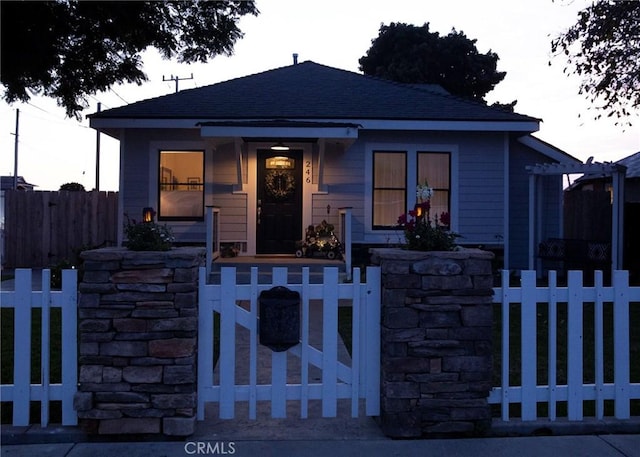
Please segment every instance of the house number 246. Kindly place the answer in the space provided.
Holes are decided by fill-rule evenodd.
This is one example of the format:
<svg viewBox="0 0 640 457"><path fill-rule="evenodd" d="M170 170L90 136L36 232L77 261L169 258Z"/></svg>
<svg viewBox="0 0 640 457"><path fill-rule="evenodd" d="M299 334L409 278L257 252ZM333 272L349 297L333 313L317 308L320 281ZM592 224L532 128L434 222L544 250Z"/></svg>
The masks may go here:
<svg viewBox="0 0 640 457"><path fill-rule="evenodd" d="M305 168L304 172L305 176L305 182L309 185L312 181L312 172L311 161L307 160L306 162L305 160Z"/></svg>

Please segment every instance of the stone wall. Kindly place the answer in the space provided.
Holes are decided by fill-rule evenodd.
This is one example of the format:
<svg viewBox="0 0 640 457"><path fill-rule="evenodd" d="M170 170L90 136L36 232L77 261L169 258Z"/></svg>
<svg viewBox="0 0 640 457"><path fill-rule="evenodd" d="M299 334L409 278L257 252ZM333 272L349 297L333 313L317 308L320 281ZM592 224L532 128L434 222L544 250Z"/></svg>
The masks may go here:
<svg viewBox="0 0 640 457"><path fill-rule="evenodd" d="M134 252L119 247L82 252L85 272L83 280L79 286L79 383L75 404L82 425L92 431L102 434L147 433L183 436L192 434L195 426L196 402L198 267L204 264L204 248L178 248L163 252Z"/></svg>
<svg viewBox="0 0 640 457"><path fill-rule="evenodd" d="M473 249L450 252L422 252L393 249L372 249L372 260L382 268L381 350L381 407L380 424L386 435L393 437L414 437L459 434L479 435L488 430L492 421L487 398L492 385L492 294L493 280L491 267L492 253Z"/></svg>

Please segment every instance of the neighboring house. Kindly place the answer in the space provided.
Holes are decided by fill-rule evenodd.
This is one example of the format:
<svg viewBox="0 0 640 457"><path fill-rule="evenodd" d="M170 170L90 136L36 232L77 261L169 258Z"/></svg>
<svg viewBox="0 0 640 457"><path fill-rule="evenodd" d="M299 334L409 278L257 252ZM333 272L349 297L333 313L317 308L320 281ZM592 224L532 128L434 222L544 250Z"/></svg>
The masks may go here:
<svg viewBox="0 0 640 457"><path fill-rule="evenodd" d="M450 228L461 235L460 243L505 251L505 264L513 268L527 267L528 219L528 164L559 162L579 163L575 158L529 135L538 130L540 120L451 96L438 86L395 83L310 62L304 62L204 87L184 91L92 114L90 126L121 141L120 212L137 218L144 207L155 207L159 221L171 224L179 242L205 242L204 206L214 205L220 208L221 241L235 243L245 255L293 253L295 241L303 239L306 227L324 221L337 225L339 208L352 207L352 237L354 245L396 244L404 239L396 226L398 217L416 204L416 185L426 180L434 189L431 214L450 218ZM562 176L546 177L541 191L546 196L542 236L560 235ZM272 146L285 146L287 150L273 150Z"/></svg>
<svg viewBox="0 0 640 457"><path fill-rule="evenodd" d="M624 195L626 203L640 203L640 151L615 162L615 164L626 166ZM574 181L574 183L566 191L601 191L612 192L612 177L592 174L585 174Z"/></svg>
<svg viewBox="0 0 640 457"><path fill-rule="evenodd" d="M1 190L10 190L14 189L15 184L17 190L33 190L36 185L32 184L26 182L22 176L17 176L17 180L14 180L14 176L0 176L1 184Z"/></svg>
<svg viewBox="0 0 640 457"><path fill-rule="evenodd" d="M576 180L566 191L566 200L575 203L567 208L566 221L567 231L569 236L593 239L600 239L611 240L611 226L608 222L611 218L611 204L613 197L613 184L611 175L593 174L585 174ZM624 242L623 263L625 268L633 270L636 274L640 273L640 240L637 235L640 231L640 151L613 163L626 167L624 183ZM590 219L590 223L584 222Z"/></svg>

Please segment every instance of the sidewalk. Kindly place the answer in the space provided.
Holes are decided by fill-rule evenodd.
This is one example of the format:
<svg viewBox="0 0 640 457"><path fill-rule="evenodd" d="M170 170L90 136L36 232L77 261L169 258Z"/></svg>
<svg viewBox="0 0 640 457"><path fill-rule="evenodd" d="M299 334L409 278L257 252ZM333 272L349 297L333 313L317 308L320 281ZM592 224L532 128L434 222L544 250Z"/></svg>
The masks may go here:
<svg viewBox="0 0 640 457"><path fill-rule="evenodd" d="M464 439L404 440L298 440L292 439L280 441L264 440L229 441L222 439L206 441L113 443L74 443L15 445L2 446L2 457L111 457L115 456L138 457L177 457L193 455L233 455L239 457L292 457L296 456L313 457L365 456L370 457L387 456L410 457L417 456L466 457L499 456L536 457L633 457L640 456L640 435L603 435L593 436L532 437Z"/></svg>

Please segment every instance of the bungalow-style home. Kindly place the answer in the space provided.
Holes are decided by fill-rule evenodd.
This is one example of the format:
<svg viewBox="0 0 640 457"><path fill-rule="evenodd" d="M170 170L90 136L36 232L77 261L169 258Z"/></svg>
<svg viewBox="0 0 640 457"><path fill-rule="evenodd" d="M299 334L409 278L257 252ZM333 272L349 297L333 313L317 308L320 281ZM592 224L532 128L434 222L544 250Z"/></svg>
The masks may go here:
<svg viewBox="0 0 640 457"><path fill-rule="evenodd" d="M345 208L349 208L349 236L354 246L387 245L405 241L397 225L398 217L416 205L416 185L426 183L433 188L431 214L460 235L459 244L502 250L506 268L527 268L529 175L525 167L539 163L579 163L575 158L530 135L539 129L540 119L505 111L453 96L436 86L398 83L309 62L297 64L103 111L90 116L90 126L121 141L120 207L122 215L138 216L144 207L154 207L159 221L171 225L179 243L204 243L206 238L206 206L217 206L221 242L232 244L245 256L293 254L307 227L325 222L338 226ZM560 176L548 176L540 188L545 202L541 236L553 236L560 230L562 185Z"/></svg>

